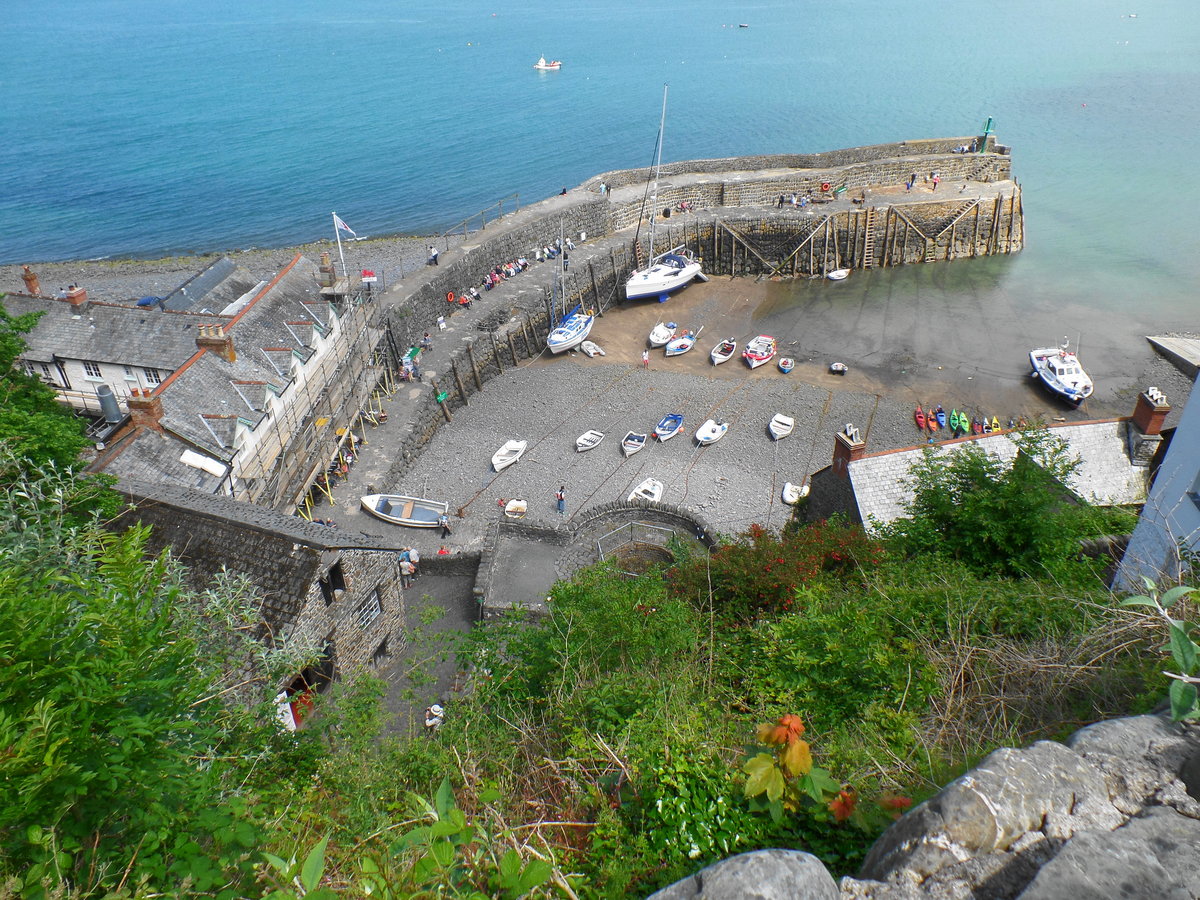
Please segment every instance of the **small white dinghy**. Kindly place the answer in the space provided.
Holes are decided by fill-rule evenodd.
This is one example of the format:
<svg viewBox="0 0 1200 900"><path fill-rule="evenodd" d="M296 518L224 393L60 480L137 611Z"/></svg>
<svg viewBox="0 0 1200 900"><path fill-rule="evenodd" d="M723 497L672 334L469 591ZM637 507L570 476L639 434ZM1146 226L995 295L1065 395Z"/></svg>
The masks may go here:
<svg viewBox="0 0 1200 900"><path fill-rule="evenodd" d="M628 457L644 448L648 437L646 433L640 433L629 431L622 440L622 450L625 456Z"/></svg>
<svg viewBox="0 0 1200 900"><path fill-rule="evenodd" d="M675 337L677 327L676 323L672 322L666 323L659 321L649 333L649 340L650 346L655 348L664 346Z"/></svg>
<svg viewBox="0 0 1200 900"><path fill-rule="evenodd" d="M695 437L696 441L702 445L710 445L720 440L726 433L729 427L728 423L719 423L712 419L708 419L704 423L696 432Z"/></svg>
<svg viewBox="0 0 1200 900"><path fill-rule="evenodd" d="M798 485L790 482L786 482L783 487L781 496L782 502L788 505L795 505L809 493L809 488L808 484Z"/></svg>
<svg viewBox="0 0 1200 900"><path fill-rule="evenodd" d="M507 501L503 509L504 516L511 518L521 518L527 513L527 501L522 499L512 499Z"/></svg>
<svg viewBox="0 0 1200 900"><path fill-rule="evenodd" d="M596 356L606 356L605 351L597 344L589 340L586 340L580 343L579 348L588 358L592 358Z"/></svg>
<svg viewBox="0 0 1200 900"><path fill-rule="evenodd" d="M495 471L499 472L516 462L525 451L528 442L524 440L509 440L492 456L492 464Z"/></svg>
<svg viewBox="0 0 1200 900"><path fill-rule="evenodd" d="M795 423L793 418L782 414L776 414L769 423L768 428L769 432L774 440L779 440L791 434L794 428Z"/></svg>
<svg viewBox="0 0 1200 900"><path fill-rule="evenodd" d="M736 341L732 338L727 338L714 347L710 354L710 359L714 365L719 365L729 360L736 353L737 347Z"/></svg>
<svg viewBox="0 0 1200 900"><path fill-rule="evenodd" d="M664 488L662 482L652 478L647 478L636 487L628 496L629 501L643 500L651 502L658 502L661 498Z"/></svg>
<svg viewBox="0 0 1200 900"><path fill-rule="evenodd" d="M370 514L390 523L412 527L437 527L440 516L448 514L448 503L429 499L403 495L374 494L360 497L360 502L363 509Z"/></svg>
<svg viewBox="0 0 1200 900"><path fill-rule="evenodd" d="M583 452L593 449L599 445L604 438L604 433L594 430L589 430L577 438L576 443L577 452Z"/></svg>
<svg viewBox="0 0 1200 900"><path fill-rule="evenodd" d="M826 278L833 281L838 281L845 280L850 273L850 270L846 268L841 268L830 271L826 274Z"/></svg>

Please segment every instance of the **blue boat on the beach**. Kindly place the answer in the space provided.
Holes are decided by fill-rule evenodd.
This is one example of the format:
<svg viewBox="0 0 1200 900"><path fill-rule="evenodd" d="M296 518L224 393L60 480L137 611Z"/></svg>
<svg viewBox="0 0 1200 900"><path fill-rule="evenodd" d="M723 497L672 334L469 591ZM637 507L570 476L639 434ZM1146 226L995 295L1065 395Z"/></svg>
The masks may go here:
<svg viewBox="0 0 1200 900"><path fill-rule="evenodd" d="M655 428L654 433L659 441L665 441L673 437L681 431L683 423L683 414L673 413L663 417Z"/></svg>

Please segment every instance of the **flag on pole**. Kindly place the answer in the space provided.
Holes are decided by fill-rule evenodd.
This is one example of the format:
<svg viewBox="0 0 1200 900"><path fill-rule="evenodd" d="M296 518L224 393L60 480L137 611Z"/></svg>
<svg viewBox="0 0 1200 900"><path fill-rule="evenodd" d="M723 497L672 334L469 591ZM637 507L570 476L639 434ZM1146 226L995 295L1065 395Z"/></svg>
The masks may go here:
<svg viewBox="0 0 1200 900"><path fill-rule="evenodd" d="M334 212L333 216L335 227L350 233L353 236L357 237L356 233Z"/></svg>

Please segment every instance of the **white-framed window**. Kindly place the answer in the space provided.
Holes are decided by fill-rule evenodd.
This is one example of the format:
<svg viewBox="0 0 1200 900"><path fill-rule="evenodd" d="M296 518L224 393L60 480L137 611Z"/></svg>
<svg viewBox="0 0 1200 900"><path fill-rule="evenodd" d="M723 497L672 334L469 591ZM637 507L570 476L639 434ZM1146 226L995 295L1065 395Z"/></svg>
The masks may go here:
<svg viewBox="0 0 1200 900"><path fill-rule="evenodd" d="M99 379L103 377L100 366L98 363L91 361L84 361L83 366L85 371L85 375L90 379Z"/></svg>
<svg viewBox="0 0 1200 900"><path fill-rule="evenodd" d="M48 381L52 381L53 377L49 365L44 363L40 364L42 378Z"/></svg>
<svg viewBox="0 0 1200 900"><path fill-rule="evenodd" d="M137 381L137 376L133 367L129 365L123 366L124 372L124 377L126 381Z"/></svg>
<svg viewBox="0 0 1200 900"><path fill-rule="evenodd" d="M24 361L24 366L26 373L32 377L37 377L37 373L32 362Z"/></svg>
<svg viewBox="0 0 1200 900"><path fill-rule="evenodd" d="M143 368L144 375L148 384L157 385L161 383L162 379L160 372L154 368Z"/></svg>
<svg viewBox="0 0 1200 900"><path fill-rule="evenodd" d="M381 595L378 586L371 593L359 606L356 611L356 620L360 628L365 629L373 623L380 615L382 611Z"/></svg>

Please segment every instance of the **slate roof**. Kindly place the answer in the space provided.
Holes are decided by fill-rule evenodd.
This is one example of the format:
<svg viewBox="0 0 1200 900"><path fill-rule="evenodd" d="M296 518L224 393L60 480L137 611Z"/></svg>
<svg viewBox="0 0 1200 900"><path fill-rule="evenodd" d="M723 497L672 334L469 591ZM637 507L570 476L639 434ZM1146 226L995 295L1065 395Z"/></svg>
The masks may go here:
<svg viewBox="0 0 1200 900"><path fill-rule="evenodd" d="M1066 439L1069 455L1080 457L1081 464L1067 485L1076 495L1096 505L1130 505L1144 502L1147 488L1147 468L1132 465L1126 447L1127 419L1050 426L1054 436ZM872 521L884 524L906 515L906 507L913 494L909 473L912 465L920 459L926 447L914 448L869 455L850 463L848 470L861 519L868 527ZM934 453L954 453L970 443L1007 462L1015 458L1017 447L1007 432L932 445Z"/></svg>
<svg viewBox="0 0 1200 900"><path fill-rule="evenodd" d="M221 257L178 287L164 298L164 305L167 310L221 313L227 306L263 284L245 268L228 257Z"/></svg>
<svg viewBox="0 0 1200 900"><path fill-rule="evenodd" d="M78 308L63 300L10 293L0 301L11 315L20 315L28 312L45 311L37 325L25 338L27 347L21 358L35 362L50 363L56 359L86 360L101 363L142 366L174 371L196 352L197 325L228 322L228 317L164 311L156 307L137 307L94 302Z"/></svg>
<svg viewBox="0 0 1200 900"><path fill-rule="evenodd" d="M226 333L232 338L236 359L231 363L215 353L198 350L155 390L155 395L161 399L163 410L161 424L168 437L142 431L102 464L104 471L123 477L128 476L215 489L219 481L185 465L186 477L181 477L177 464L183 449L192 448L228 464L235 455L234 439L239 418L252 428L264 419L268 394L282 392L291 379L290 370L294 358L305 362L312 354L314 322L324 326L330 314L331 305L320 297L316 265L299 255L272 282L257 293L242 310L225 322ZM195 483L202 475L211 481Z"/></svg>

